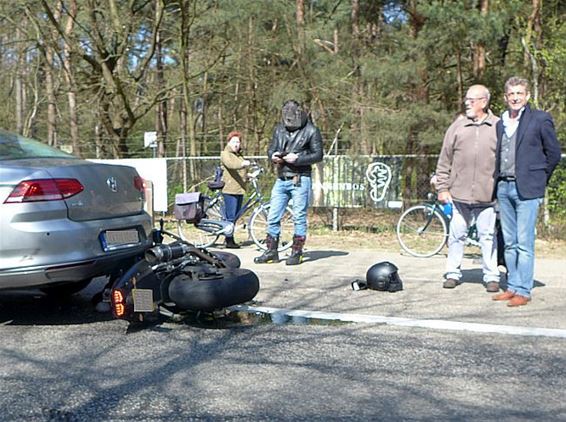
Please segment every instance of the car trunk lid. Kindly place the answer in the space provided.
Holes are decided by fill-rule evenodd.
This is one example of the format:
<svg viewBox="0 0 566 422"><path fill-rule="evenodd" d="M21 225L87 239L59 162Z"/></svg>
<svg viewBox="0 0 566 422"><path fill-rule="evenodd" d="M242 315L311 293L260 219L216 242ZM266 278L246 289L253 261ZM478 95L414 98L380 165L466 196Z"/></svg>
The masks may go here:
<svg viewBox="0 0 566 422"><path fill-rule="evenodd" d="M84 187L83 191L65 200L68 210L68 218L75 221L84 221L134 215L143 212L143 206L144 202L142 180L134 168L122 165L113 165L98 163L69 161L65 166L60 162L58 166L48 168L48 172L54 178L62 177L67 178L72 177L77 179Z"/></svg>

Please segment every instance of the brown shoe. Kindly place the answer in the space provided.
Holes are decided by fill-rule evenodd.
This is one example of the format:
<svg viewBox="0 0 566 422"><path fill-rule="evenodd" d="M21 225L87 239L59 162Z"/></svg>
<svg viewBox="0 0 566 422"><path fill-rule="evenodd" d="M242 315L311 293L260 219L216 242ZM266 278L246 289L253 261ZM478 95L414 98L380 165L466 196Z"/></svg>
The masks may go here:
<svg viewBox="0 0 566 422"><path fill-rule="evenodd" d="M510 291L505 291L505 292L497 294L492 297L492 300L497 301L503 301L512 299L515 295L515 293Z"/></svg>
<svg viewBox="0 0 566 422"><path fill-rule="evenodd" d="M443 283L443 288L447 289L451 289L456 287L458 283L458 281L454 279L450 278L447 278Z"/></svg>
<svg viewBox="0 0 566 422"><path fill-rule="evenodd" d="M513 298L511 298L507 304L508 307L514 307L523 306L527 304L530 300L530 297L526 297L518 295L514 295Z"/></svg>
<svg viewBox="0 0 566 422"><path fill-rule="evenodd" d="M486 291L490 293L495 293L499 291L499 283L495 281L491 281L486 283Z"/></svg>

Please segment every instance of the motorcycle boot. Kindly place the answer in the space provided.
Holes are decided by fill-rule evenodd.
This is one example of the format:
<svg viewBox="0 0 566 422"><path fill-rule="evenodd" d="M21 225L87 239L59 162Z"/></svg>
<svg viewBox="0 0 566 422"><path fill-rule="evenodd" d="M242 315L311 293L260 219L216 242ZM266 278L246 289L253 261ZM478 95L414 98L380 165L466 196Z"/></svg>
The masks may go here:
<svg viewBox="0 0 566 422"><path fill-rule="evenodd" d="M237 243L235 242L234 237L228 236L227 236L225 240L225 247L229 249L239 249L241 246Z"/></svg>
<svg viewBox="0 0 566 422"><path fill-rule="evenodd" d="M268 234L265 242L268 249L260 256L253 259L256 264L267 263L279 263L278 247L279 241L279 237L273 237Z"/></svg>
<svg viewBox="0 0 566 422"><path fill-rule="evenodd" d="M306 236L293 235L293 242L291 251L291 255L286 259L286 265L298 265L302 263L303 259L303 248L306 240Z"/></svg>

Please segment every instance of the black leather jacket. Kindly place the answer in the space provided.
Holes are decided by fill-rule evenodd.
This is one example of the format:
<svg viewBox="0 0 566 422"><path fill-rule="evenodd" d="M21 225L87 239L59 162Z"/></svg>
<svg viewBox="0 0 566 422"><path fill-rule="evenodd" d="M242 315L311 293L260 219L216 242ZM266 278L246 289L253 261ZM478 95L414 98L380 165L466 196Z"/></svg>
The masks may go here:
<svg viewBox="0 0 566 422"><path fill-rule="evenodd" d="M275 127L270 145L268 149L268 158L271 160L273 153L278 151L284 153L288 153L292 152L297 154L298 158L296 162L292 164L285 162L276 166L279 177L289 177L297 174L306 175L311 175L311 165L323 160L322 137L318 128L308 120L305 125L296 131L289 132L281 122Z"/></svg>

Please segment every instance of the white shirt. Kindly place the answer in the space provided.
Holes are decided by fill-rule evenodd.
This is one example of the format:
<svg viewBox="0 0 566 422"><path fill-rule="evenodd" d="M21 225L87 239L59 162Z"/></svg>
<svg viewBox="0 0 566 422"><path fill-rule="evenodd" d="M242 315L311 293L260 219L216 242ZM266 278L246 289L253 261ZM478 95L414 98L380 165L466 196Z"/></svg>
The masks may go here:
<svg viewBox="0 0 566 422"><path fill-rule="evenodd" d="M502 120L505 131L505 132L510 139L516 131L518 127L520 120L522 114L525 108L524 106L519 112L517 118L513 119L510 118L508 109L505 111L502 116Z"/></svg>

